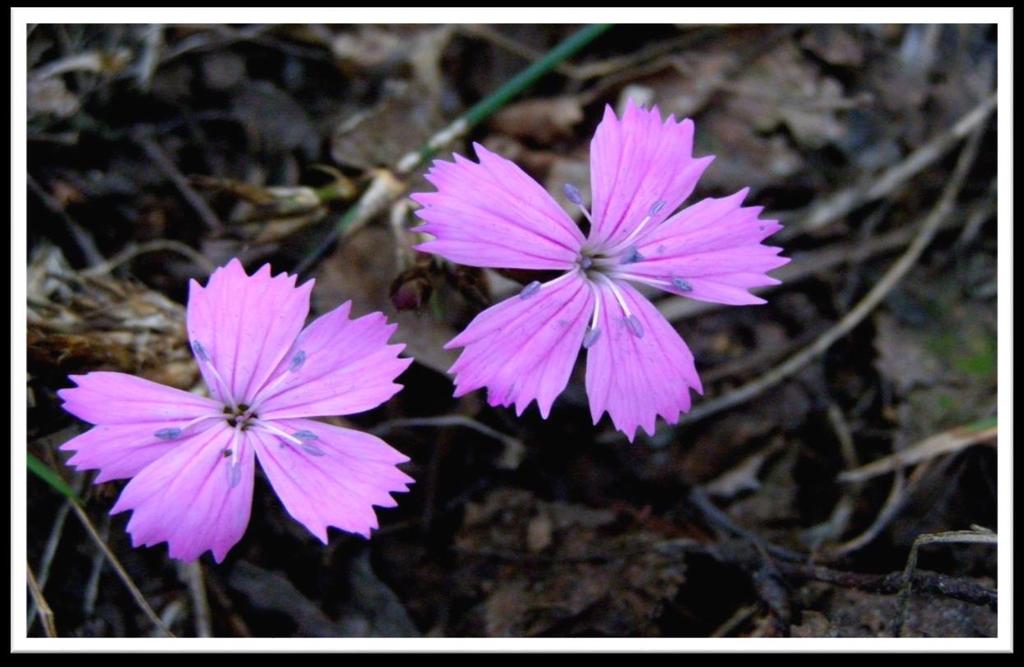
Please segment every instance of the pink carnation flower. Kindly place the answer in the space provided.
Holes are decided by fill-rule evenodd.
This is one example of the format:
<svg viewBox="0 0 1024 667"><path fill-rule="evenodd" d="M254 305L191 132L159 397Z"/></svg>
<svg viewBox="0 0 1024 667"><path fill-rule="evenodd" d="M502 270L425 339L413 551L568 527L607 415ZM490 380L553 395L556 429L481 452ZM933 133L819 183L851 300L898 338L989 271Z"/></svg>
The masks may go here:
<svg viewBox="0 0 1024 667"><path fill-rule="evenodd" d="M639 425L652 435L658 414L671 423L691 407L690 389L703 392L692 354L675 329L632 284L638 283L690 298L733 305L765 303L747 289L779 283L765 273L790 261L760 242L781 228L776 221L758 219L762 207L742 207L747 189L725 198L708 198L677 212L713 158L693 158L693 122L662 119L659 110L642 110L631 101L621 121L608 106L591 144L592 211L584 208L580 191L566 185L566 194L590 222L588 236L539 184L513 163L475 143L479 164L455 154L453 162L435 161L426 177L438 191L412 195L423 207L416 213L427 223L416 229L436 238L416 247L460 264L562 272L560 276L546 282L532 281L517 295L482 312L447 347L464 349L450 372L455 373L456 397L486 386L490 405L515 405L518 415L535 399L545 419L554 400L566 386L581 346L587 350L586 386L595 425L606 410L616 427L632 440Z"/></svg>
<svg viewBox="0 0 1024 667"><path fill-rule="evenodd" d="M350 321L348 302L304 327L313 280L296 287L296 276L272 275L268 264L249 277L237 258L213 273L206 288L191 281L186 328L211 399L122 373L98 372L70 377L78 386L59 391L67 411L96 426L61 447L75 452L68 462L80 469L99 469L96 483L131 477L111 513L134 510L127 527L135 546L168 542L170 557L192 561L210 549L218 563L241 538L250 519L256 458L288 512L326 544L328 525L366 537L378 526L373 506L395 507L390 493L406 491L413 480L395 466L409 459L372 435L309 419L316 416L358 413L378 406L402 388L393 381L413 360L397 357L404 346L386 344L395 329L379 312Z"/></svg>

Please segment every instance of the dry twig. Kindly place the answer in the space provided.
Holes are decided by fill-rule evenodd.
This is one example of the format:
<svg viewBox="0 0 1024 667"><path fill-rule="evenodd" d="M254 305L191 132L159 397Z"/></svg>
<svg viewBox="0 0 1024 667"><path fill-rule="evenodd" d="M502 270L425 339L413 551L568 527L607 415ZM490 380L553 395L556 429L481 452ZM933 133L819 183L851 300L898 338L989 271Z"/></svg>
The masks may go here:
<svg viewBox="0 0 1024 667"><path fill-rule="evenodd" d="M105 275L111 272L119 266L143 254L165 251L174 252L187 258L208 275L216 268L212 262L196 250L181 242L169 239L158 239L139 244L130 243L108 260L92 266L80 272L80 276L91 277Z"/></svg>
<svg viewBox="0 0 1024 667"><path fill-rule="evenodd" d="M69 215L61 204L36 181L32 176L27 174L27 183L30 190L37 195L46 207L64 221L82 252L88 264L94 265L104 262L104 257L99 251L92 234Z"/></svg>
<svg viewBox="0 0 1024 667"><path fill-rule="evenodd" d="M62 536L65 523L72 501L66 500L57 511L54 521L40 560L38 580L40 590L44 590L49 577L50 568ZM76 475L71 486L76 494L80 494L84 483L84 476ZM38 609L34 603L30 608L26 627L31 627Z"/></svg>
<svg viewBox="0 0 1024 667"><path fill-rule="evenodd" d="M206 202L190 185L188 179L184 176L166 153L154 139L139 136L136 140L146 154L174 185L182 196L192 207L205 225L216 234L223 232L223 225L219 218Z"/></svg>
<svg viewBox="0 0 1024 667"><path fill-rule="evenodd" d="M459 426L471 429L496 440L508 446L522 447L523 443L517 438L504 434L469 417L461 415L448 415L437 417L409 418L394 419L381 423L372 430L375 435L383 435L396 429L408 427L436 427Z"/></svg>
<svg viewBox="0 0 1024 667"><path fill-rule="evenodd" d="M204 582L202 566L199 560L186 563L178 563L178 576L186 583L191 601L191 605L196 635L198 637L211 637L210 610Z"/></svg>
<svg viewBox="0 0 1024 667"><path fill-rule="evenodd" d="M848 487L834 507L827 520L803 532L804 539L810 544L813 552L823 542L837 538L845 531L854 512L856 500L862 488L859 483ZM856 467L859 461L850 428L840 407L831 401L826 413L837 438L841 455L847 467Z"/></svg>
<svg viewBox="0 0 1024 667"><path fill-rule="evenodd" d="M83 596L83 613L86 618L91 617L95 609L95 605L99 590L99 584L104 562L104 555L102 551L98 550L94 553L90 569L90 573L86 581ZM104 515L99 531L99 536L105 543L109 536L110 519L109 515Z"/></svg>
<svg viewBox="0 0 1024 667"><path fill-rule="evenodd" d="M57 636L54 619L54 614L47 602L29 564L26 564L27 570L27 579L30 593L42 619L44 630L47 636L52 638Z"/></svg>
<svg viewBox="0 0 1024 667"><path fill-rule="evenodd" d="M942 455L958 452L971 446L981 444L994 445L998 434L998 428L994 423L991 427L981 428L960 427L934 435L913 445L864 466L842 472L837 478L842 482L859 482Z"/></svg>
<svg viewBox="0 0 1024 667"><path fill-rule="evenodd" d="M859 303L834 326L808 346L762 376L724 395L698 405L695 409L680 419L679 424L693 423L722 411L738 406L758 396L766 390L794 375L860 324L912 268L936 234L943 220L954 211L954 204L976 154L982 133L977 128L962 152L952 175L938 202L919 227L915 239L901 257L891 266L877 283Z"/></svg>
<svg viewBox="0 0 1024 667"><path fill-rule="evenodd" d="M96 545L103 553L118 576L126 586L137 605L150 621L168 637L175 637L153 610L127 572L99 534L84 509L76 503L72 503L72 509Z"/></svg>
<svg viewBox="0 0 1024 667"><path fill-rule="evenodd" d="M827 549L822 557L827 560L834 560L860 549L874 541L883 530L897 515L902 507L904 502L927 472L927 466L921 466L912 476L908 483L902 471L898 471L894 477L888 494L882 507L869 526L857 535L836 546Z"/></svg>
<svg viewBox="0 0 1024 667"><path fill-rule="evenodd" d="M886 574L867 574L841 571L818 565L778 562L777 565L781 573L788 577L805 580L810 580L882 594L891 594L899 592L904 584L904 571L899 571ZM929 594L947 597L979 605L986 605L993 609L997 602L997 592L969 580L933 572L918 570L910 578L915 589Z"/></svg>
<svg viewBox="0 0 1024 667"><path fill-rule="evenodd" d="M723 511L714 504L703 489L698 487L693 489L689 494L688 499L714 527L720 531L737 537L756 547L759 552L784 560L799 562L806 560L807 556L781 546L770 543L754 533L738 525Z"/></svg>
<svg viewBox="0 0 1024 667"><path fill-rule="evenodd" d="M864 184L839 191L812 207L797 224L788 226L775 237L782 241L821 228L844 217L864 204L884 198L893 192L911 178L938 160L963 139L982 127L996 106L996 97L994 94L984 100L947 130L914 151L902 161L878 175L865 179Z"/></svg>
<svg viewBox="0 0 1024 667"><path fill-rule="evenodd" d="M783 286L788 287L799 281L825 274L840 266L862 262L907 246L914 238L916 231L913 227L902 227L860 242L850 242L836 243L819 250L798 254L792 262L774 271L772 275L781 281L781 285L754 289L758 295L779 289ZM725 308L723 304L695 300L684 297L671 296L658 301L656 305L668 321L677 321ZM967 219L970 220L977 216L990 217L995 211L994 201L987 199L968 207ZM945 218L939 227L940 231L952 228L961 223L960 219Z"/></svg>
<svg viewBox="0 0 1024 667"><path fill-rule="evenodd" d="M909 605L910 594L914 584L913 576L916 567L918 550L921 546L938 543L975 543L996 545L998 541L995 533L985 528L973 525L971 530L963 531L951 531L939 533L918 535L911 548L903 574L904 583L900 590L899 601L899 613L894 625L893 636L901 636L907 617Z"/></svg>

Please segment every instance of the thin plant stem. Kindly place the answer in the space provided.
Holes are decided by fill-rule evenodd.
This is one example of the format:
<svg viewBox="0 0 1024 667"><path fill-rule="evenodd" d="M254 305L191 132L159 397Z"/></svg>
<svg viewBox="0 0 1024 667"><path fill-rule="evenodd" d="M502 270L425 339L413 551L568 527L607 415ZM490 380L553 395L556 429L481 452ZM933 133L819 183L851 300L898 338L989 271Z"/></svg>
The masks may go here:
<svg viewBox="0 0 1024 667"><path fill-rule="evenodd" d="M395 175L408 175L437 153L441 149L493 114L565 60L582 49L610 28L612 24L594 24L582 28L515 76L437 133L418 149L407 154L398 161L393 172L387 169L380 169L361 197L338 218L336 223L316 245L296 264L295 273L306 274L315 266L337 240L386 208L405 191L406 185L398 181Z"/></svg>
<svg viewBox="0 0 1024 667"><path fill-rule="evenodd" d="M86 513L76 502L70 506L98 548L102 551L117 575L125 585L138 606L150 621L157 628L165 635L170 637L174 636L148 603L130 576L99 534Z"/></svg>
<svg viewBox="0 0 1024 667"><path fill-rule="evenodd" d="M690 424L747 402L795 374L845 336L864 320L912 268L934 237L945 218L953 213L955 200L963 185L970 167L976 155L984 125L980 125L961 152L959 160L939 200L918 228L917 236L901 257L893 263L884 275L862 300L834 326L824 333L810 345L764 375L724 395L701 404L679 421L679 425Z"/></svg>
<svg viewBox="0 0 1024 667"><path fill-rule="evenodd" d="M43 594L42 589L35 577L30 564L27 564L27 579L30 592L40 616L42 620L44 630L47 636L52 638L57 636L54 618L54 614Z"/></svg>

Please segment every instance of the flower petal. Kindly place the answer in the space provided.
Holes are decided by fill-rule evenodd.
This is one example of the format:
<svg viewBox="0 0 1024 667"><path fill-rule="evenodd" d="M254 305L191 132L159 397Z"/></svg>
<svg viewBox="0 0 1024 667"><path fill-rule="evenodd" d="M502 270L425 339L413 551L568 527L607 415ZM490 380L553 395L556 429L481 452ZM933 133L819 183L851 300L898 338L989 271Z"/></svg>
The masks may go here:
<svg viewBox="0 0 1024 667"><path fill-rule="evenodd" d="M307 445L297 446L260 429L252 430L257 456L272 486L291 516L308 528L323 543L328 543L327 527L331 526L369 538L371 531L379 526L372 506L393 507L398 503L388 494L407 491L413 480L397 468L396 464L408 461L407 457L372 435L315 421L296 419L275 421L273 425L290 433L306 432Z"/></svg>
<svg viewBox="0 0 1024 667"><path fill-rule="evenodd" d="M385 316L378 312L350 321L351 301L317 319L298 336L291 350L274 372L264 390L257 395L255 404L261 419L272 419L351 414L371 409L383 403L400 390L402 386L392 381L412 363L412 359L396 356L405 348L403 344L386 344L398 325L388 324Z"/></svg>
<svg viewBox="0 0 1024 667"><path fill-rule="evenodd" d="M456 397L484 386L488 387L488 402L492 405L515 405L519 416L531 402L536 399L542 417L547 418L552 404L568 383L594 304L593 290L579 273L570 273L543 285L533 294L512 297L480 313L461 334L447 344L445 348L460 347L466 348L449 371L455 374Z"/></svg>
<svg viewBox="0 0 1024 667"><path fill-rule="evenodd" d="M254 477L254 457L249 435L235 437L238 432L223 422L175 448L145 468L128 483L111 512L115 514L128 510L133 511L127 527L132 536L133 546L150 546L163 542L168 542L170 557L187 561L196 559L208 550L212 550L215 560L221 562L231 547L240 540L248 524L251 511ZM236 459L224 453L232 447L237 448Z"/></svg>
<svg viewBox="0 0 1024 667"><path fill-rule="evenodd" d="M789 258L778 256L782 249L760 243L781 228L777 221L759 219L762 207L741 207L748 190L744 189L729 197L705 199L681 211L644 237L638 248L642 260L623 268L618 275L657 285L676 294L700 300L734 305L764 303L763 299L749 294L748 288L776 284L780 282L766 275L767 271L789 263Z"/></svg>
<svg viewBox="0 0 1024 667"><path fill-rule="evenodd" d="M649 230L672 214L692 192L702 173L714 157L693 158L692 153L694 126L689 118L677 123L671 114L663 123L659 109L643 110L630 99L622 119L618 119L609 105L592 141L590 162L593 198L591 213L594 221L588 240L600 247L611 247L623 241L650 215L644 229Z"/></svg>
<svg viewBox="0 0 1024 667"><path fill-rule="evenodd" d="M214 424L213 420L203 422L177 437L161 437L157 434L169 434L188 423L180 420L166 422L106 425L99 425L63 444L60 450L76 452L67 462L79 470L100 469L94 483L133 477L150 464L177 447L181 447L186 440L200 435Z"/></svg>
<svg viewBox="0 0 1024 667"><path fill-rule="evenodd" d="M415 213L425 221L416 231L432 235L435 239L416 246L418 250L438 254L453 262L472 266L505 268L562 270L572 268L584 237L572 219L539 184L512 162L489 151L481 145L474 144L479 163L454 154L454 162L436 160L425 178L437 188L437 192L413 194L411 198L424 206Z"/></svg>
<svg viewBox="0 0 1024 667"><path fill-rule="evenodd" d="M674 424L680 413L691 409L690 388L702 393L700 380L695 368L692 354L680 336L651 303L627 283L618 282L615 286L620 292L626 305L639 322L631 326L610 287L600 286L600 336L587 352L586 384L592 418L595 425L606 410L617 428L632 441L638 425L653 436L657 415Z"/></svg>
<svg viewBox="0 0 1024 667"><path fill-rule="evenodd" d="M206 355L227 386L222 388L209 365L200 358L200 368L212 393L229 403L227 392L239 403L248 403L288 352L304 324L308 314L310 293L314 280L295 287L296 276L283 274L272 277L269 264L265 265L252 276L248 276L239 260L233 258L227 265L215 270L205 288L193 280L190 284L187 321L190 340L200 345L197 356Z"/></svg>
<svg viewBox="0 0 1024 667"><path fill-rule="evenodd" d="M57 391L58 395L64 401L63 408L78 418L93 424L149 424L155 430L161 428L161 424L172 426L179 421L188 421L206 413L219 412L221 405L210 399L134 376L116 372L92 372L85 375L72 375L68 377L78 386Z"/></svg>

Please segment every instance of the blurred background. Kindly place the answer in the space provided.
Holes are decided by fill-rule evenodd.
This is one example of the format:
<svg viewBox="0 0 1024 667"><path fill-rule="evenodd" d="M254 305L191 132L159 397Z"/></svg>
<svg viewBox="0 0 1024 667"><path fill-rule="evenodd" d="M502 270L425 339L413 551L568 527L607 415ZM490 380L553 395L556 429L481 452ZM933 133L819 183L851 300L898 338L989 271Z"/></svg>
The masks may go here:
<svg viewBox="0 0 1024 667"><path fill-rule="evenodd" d="M28 563L38 589L30 598L30 636L555 636L995 636L996 440L995 25L644 26L489 25L34 25L28 34L28 448ZM561 201L566 181L587 190L589 141L607 103L620 110L629 98L696 121L696 155L716 154L691 201L751 187L750 200L787 226L769 241L793 258L761 307L726 308L666 295L655 302L693 350L706 392L690 415L630 444L605 420L592 427L580 367L548 418L488 407L481 391L453 400L445 343L477 313L534 278L450 265L409 249L417 240L410 192L428 190L420 147L467 154L474 140L520 164ZM315 313L352 298L355 314L384 310L417 361L399 380L406 388L382 407L344 422L378 434L412 458L404 467L417 482L395 509L378 510L382 528L369 541L333 530L327 548L290 518L259 472L251 524L225 562L176 563L165 548L131 549L125 515L107 516L124 482L97 485L64 465L58 447L85 427L61 410L56 394L71 373L117 369L188 390L200 381L184 332L185 286L233 257L316 278ZM536 80L499 101L493 95L531 65ZM561 61L545 56L569 40L573 52ZM465 131L444 132L468 111Z"/></svg>

